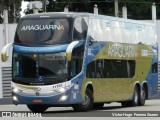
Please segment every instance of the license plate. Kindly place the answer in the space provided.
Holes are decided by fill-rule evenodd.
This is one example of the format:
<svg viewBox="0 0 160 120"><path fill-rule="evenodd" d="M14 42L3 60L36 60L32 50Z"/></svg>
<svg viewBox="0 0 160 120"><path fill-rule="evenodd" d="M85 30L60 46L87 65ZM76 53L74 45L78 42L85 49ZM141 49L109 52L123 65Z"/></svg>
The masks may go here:
<svg viewBox="0 0 160 120"><path fill-rule="evenodd" d="M33 99L33 103L42 103L44 101L41 99Z"/></svg>

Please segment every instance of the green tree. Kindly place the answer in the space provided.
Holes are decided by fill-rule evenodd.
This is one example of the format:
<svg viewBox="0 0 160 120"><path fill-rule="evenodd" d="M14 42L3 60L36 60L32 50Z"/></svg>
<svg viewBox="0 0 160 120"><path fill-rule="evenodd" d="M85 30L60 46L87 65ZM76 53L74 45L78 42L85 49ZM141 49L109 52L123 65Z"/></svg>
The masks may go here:
<svg viewBox="0 0 160 120"><path fill-rule="evenodd" d="M86 12L93 13L93 8L95 4L97 5L99 10L99 14L109 15L110 16L114 16L114 0L48 0L50 4L46 5L46 11L49 12L61 12L65 10L63 9L67 6L69 7L69 11L76 12ZM120 18L122 15L122 8L125 4L127 7L128 18L133 19L151 19L151 6L153 2L155 2L157 7L157 14L157 18L160 18L159 14L158 13L160 13L160 1L158 0L119 0L119 12ZM21 16L20 17L20 13L21 9L20 10L21 1L29 1L27 2L36 1L38 0L0 0L0 24L3 20L2 18L3 14L2 11L4 8L9 9L10 9L9 14L9 18L10 23L14 22L15 21L17 22ZM26 9L25 12L25 14L29 14L33 13L33 11L28 9ZM15 12L13 8L14 8L13 4L15 4L16 11ZM13 16L16 16L14 20L13 17ZM40 0L43 2L46 0ZM13 14L14 12L15 14L15 15Z"/></svg>
<svg viewBox="0 0 160 120"><path fill-rule="evenodd" d="M125 4L127 7L128 18L133 19L141 19L139 20L146 19L151 19L151 8L152 4L151 0L134 0L130 1L126 0L121 0L120 7L121 9Z"/></svg>
<svg viewBox="0 0 160 120"><path fill-rule="evenodd" d="M47 12L56 12L63 11L64 9L64 7L68 6L70 11L77 12L88 12L92 13L93 12L93 8L95 4L98 6L99 10L99 14L109 15L110 16L114 16L114 0L48 0L50 4L46 5ZM119 0L119 12L120 18L122 15L122 8L125 4L127 6L128 14L128 18L135 19L151 19L151 6L153 2L155 2L157 6L157 10L158 12L160 1L158 0ZM25 12L28 13L33 12L28 10ZM24 0L27 1L35 1L33 0ZM45 0L41 0L43 1Z"/></svg>
<svg viewBox="0 0 160 120"><path fill-rule="evenodd" d="M21 7L20 9L21 5L21 1L23 0L1 0L0 5L0 23L4 22L3 21L3 10L6 9L8 10L8 19L9 23L17 22L20 18L21 16L20 15Z"/></svg>

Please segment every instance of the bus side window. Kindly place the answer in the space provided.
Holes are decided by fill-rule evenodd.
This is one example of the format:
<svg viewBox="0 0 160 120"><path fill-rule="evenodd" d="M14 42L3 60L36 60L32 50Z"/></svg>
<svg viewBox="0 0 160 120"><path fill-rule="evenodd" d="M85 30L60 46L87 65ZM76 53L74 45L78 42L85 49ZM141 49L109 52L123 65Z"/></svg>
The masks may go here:
<svg viewBox="0 0 160 120"><path fill-rule="evenodd" d="M135 73L135 61L133 60L128 60L127 62L128 74L128 78L130 78L134 77Z"/></svg>
<svg viewBox="0 0 160 120"><path fill-rule="evenodd" d="M155 63L153 64L152 65L152 73L157 73L158 71L158 65L159 64Z"/></svg>
<svg viewBox="0 0 160 120"><path fill-rule="evenodd" d="M87 18L76 18L74 24L73 39L74 40L85 40L86 38L88 27L87 21L88 22Z"/></svg>
<svg viewBox="0 0 160 120"><path fill-rule="evenodd" d="M96 67L96 63L97 62L93 61L89 63L87 67L86 77L89 78L95 78L96 76L95 67L96 69L95 65Z"/></svg>
<svg viewBox="0 0 160 120"><path fill-rule="evenodd" d="M103 68L102 70L103 66L103 60L95 60L97 61L92 61L92 62L88 64L87 68L86 77L89 78L103 78L104 77L103 74Z"/></svg>
<svg viewBox="0 0 160 120"><path fill-rule="evenodd" d="M88 18L82 18L82 31L83 39L85 40L87 36L88 26Z"/></svg>
<svg viewBox="0 0 160 120"><path fill-rule="evenodd" d="M103 69L103 62L102 61L104 60L97 60L96 63L96 78L103 78L102 67Z"/></svg>
<svg viewBox="0 0 160 120"><path fill-rule="evenodd" d="M78 58L74 57L73 56L71 65L72 67L71 69L72 71L71 70L72 74L71 73L72 77L73 77L80 73L82 69L82 67L83 59Z"/></svg>
<svg viewBox="0 0 160 120"><path fill-rule="evenodd" d="M92 62L88 64L87 68L86 77L89 78L130 78L134 77L135 73L135 60L112 60L102 59L98 59L100 60L92 61Z"/></svg>
<svg viewBox="0 0 160 120"><path fill-rule="evenodd" d="M82 69L83 59L84 52L84 48L85 42L83 42L83 44L79 46L78 47L73 49L72 54L72 60L71 67L72 65L71 76L73 77L80 73ZM85 40L84 36L85 37L86 37L88 28L87 22L88 21L84 19L86 18L76 18L74 22L74 26L73 37L73 41L76 40L76 41L79 40Z"/></svg>
<svg viewBox="0 0 160 120"><path fill-rule="evenodd" d="M81 18L76 18L74 24L73 38L73 40L80 40L82 37L82 31Z"/></svg>

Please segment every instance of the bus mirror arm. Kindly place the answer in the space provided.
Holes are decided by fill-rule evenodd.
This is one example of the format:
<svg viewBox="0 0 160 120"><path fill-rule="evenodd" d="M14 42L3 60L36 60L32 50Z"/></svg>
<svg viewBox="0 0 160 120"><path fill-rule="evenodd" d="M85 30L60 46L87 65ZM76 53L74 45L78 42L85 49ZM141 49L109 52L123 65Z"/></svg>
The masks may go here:
<svg viewBox="0 0 160 120"><path fill-rule="evenodd" d="M12 43L10 43L6 45L2 48L1 53L1 58L2 62L6 62L8 58L7 53L8 49L14 44Z"/></svg>
<svg viewBox="0 0 160 120"><path fill-rule="evenodd" d="M68 68L67 67L68 71L68 79L71 79L72 75L71 77L71 69L70 71L71 67L72 53L73 50L75 46L79 44L79 41L73 41L73 42L69 44L66 50L66 58L67 62L68 66L67 64Z"/></svg>
<svg viewBox="0 0 160 120"><path fill-rule="evenodd" d="M92 37L89 41L89 46L91 46L96 42L98 41L94 41Z"/></svg>
<svg viewBox="0 0 160 120"><path fill-rule="evenodd" d="M69 44L66 50L66 57L67 61L71 61L72 56L72 52L75 46L79 44L79 41L73 41L73 42Z"/></svg>

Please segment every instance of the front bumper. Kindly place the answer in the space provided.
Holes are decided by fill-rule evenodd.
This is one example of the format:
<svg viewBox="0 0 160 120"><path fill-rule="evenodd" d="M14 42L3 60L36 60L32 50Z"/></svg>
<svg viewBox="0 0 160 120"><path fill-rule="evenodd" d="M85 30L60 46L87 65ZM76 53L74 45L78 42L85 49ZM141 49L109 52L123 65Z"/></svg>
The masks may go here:
<svg viewBox="0 0 160 120"><path fill-rule="evenodd" d="M44 104L48 105L48 104L52 105L56 104L54 105L58 105L71 104L71 99L70 101L71 95L66 92L67 93L57 94L59 95L45 96L29 96L17 94L13 93L12 96L17 98L17 100L13 100L13 104ZM41 102L34 102L32 101L36 99L40 99L43 101ZM62 95L63 96L67 96L66 100L61 100Z"/></svg>
<svg viewBox="0 0 160 120"><path fill-rule="evenodd" d="M35 95L37 94L33 95L29 95L20 93L16 93L12 92L12 98L14 98L16 97L16 101L15 99L13 99L13 104L41 104L46 105L67 106L74 104L77 104L82 103L83 99L79 91L74 89L73 86L72 88L63 93L55 94L48 96L49 95L43 96L38 95L40 96ZM32 101L36 99L39 99L43 101L41 102L34 102ZM62 97L64 97L65 95L66 99L62 99Z"/></svg>

